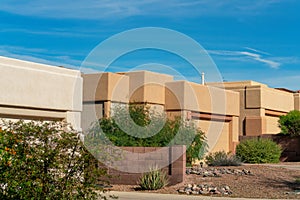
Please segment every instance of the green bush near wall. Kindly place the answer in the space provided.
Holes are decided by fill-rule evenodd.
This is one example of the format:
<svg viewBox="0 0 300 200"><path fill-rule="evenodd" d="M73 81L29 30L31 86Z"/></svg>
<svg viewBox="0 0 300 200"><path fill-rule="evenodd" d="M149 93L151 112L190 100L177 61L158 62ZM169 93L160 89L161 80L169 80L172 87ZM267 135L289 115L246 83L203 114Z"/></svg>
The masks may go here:
<svg viewBox="0 0 300 200"><path fill-rule="evenodd" d="M300 111L296 110L292 110L294 111L290 111L287 115L280 116L280 118L278 122L279 126L281 129L281 133L285 135L295 136L299 136L300 134Z"/></svg>
<svg viewBox="0 0 300 200"><path fill-rule="evenodd" d="M241 162L250 163L278 163L282 152L281 147L271 140L270 139L266 139L256 138L258 139L243 140L236 148L236 156L237 156L243 161Z"/></svg>
<svg viewBox="0 0 300 200"><path fill-rule="evenodd" d="M179 118L173 120L167 119L159 112L151 111L149 107L145 104L130 104L129 108L125 107L116 107L113 112L113 116L109 118L103 118L96 122L90 132L95 135L99 135L101 141L108 140L115 145L118 146L162 147L176 145L187 145L186 155L187 165L202 157L207 148L207 146L204 133L192 122L187 122Z"/></svg>
<svg viewBox="0 0 300 200"><path fill-rule="evenodd" d="M44 199L49 200L62 199L66 200L81 199L98 199L103 196L95 191L95 186L101 179L106 177L106 171L94 166L99 162L88 152L79 138L79 133L66 124L59 122L39 122L33 121L29 122L19 121L15 122L9 121L0 121L0 199Z"/></svg>

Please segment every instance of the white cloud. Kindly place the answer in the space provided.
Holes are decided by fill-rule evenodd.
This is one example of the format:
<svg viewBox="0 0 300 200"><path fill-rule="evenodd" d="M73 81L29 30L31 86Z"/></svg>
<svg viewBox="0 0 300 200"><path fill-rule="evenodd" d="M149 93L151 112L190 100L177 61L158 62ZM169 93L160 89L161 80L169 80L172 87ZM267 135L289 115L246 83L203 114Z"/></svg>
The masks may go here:
<svg viewBox="0 0 300 200"><path fill-rule="evenodd" d="M64 37L93 37L97 36L101 33L100 31L98 32L90 33L92 32L86 33L88 32L80 32L76 31L76 32L73 31L71 32L67 30L53 30L44 31L28 29L22 29L18 28L18 29L7 28L0 30L0 33L5 33L16 32L28 34L39 35L46 35Z"/></svg>
<svg viewBox="0 0 300 200"><path fill-rule="evenodd" d="M271 54L263 51L252 48L248 47L244 47L245 49L255 52L262 54L268 55L272 55Z"/></svg>
<svg viewBox="0 0 300 200"><path fill-rule="evenodd" d="M27 48L15 46L11 46L3 45L4 46L0 46L0 55L3 56L19 59L34 62L52 65L57 66L63 66L67 68L77 69L81 66L81 61L79 60L73 59L72 57L64 55L47 55L43 53L47 53L47 50L43 49L33 48Z"/></svg>
<svg viewBox="0 0 300 200"><path fill-rule="evenodd" d="M247 47L246 49L250 50L255 52L255 53L248 51L239 51L219 50L208 50L208 54L209 53L213 55L221 56L226 59L229 60L234 60L243 62L255 61L265 64L272 68L277 69L281 66L283 59L278 59L281 57L272 57L268 56L267 58L264 58L262 54L269 55L271 55L269 53L261 51L251 48Z"/></svg>
<svg viewBox="0 0 300 200"><path fill-rule="evenodd" d="M269 59L265 59L260 56L262 55L257 54L244 51L240 52L240 54L245 55L252 59L253 59L262 63L264 63L268 65L272 68L276 69L279 68L280 64L281 66L281 63L273 61Z"/></svg>
<svg viewBox="0 0 300 200"><path fill-rule="evenodd" d="M226 16L231 15L235 16L254 15L261 13L274 4L283 2L278 0L251 0L242 0L244 1L236 0L225 1L213 0L184 1L178 0L167 1L155 0L117 0L113 1L107 0L87 0L83 1L79 0L32 0L28 1L10 0L2 0L1 3L0 10L8 12L22 15L43 17L58 18L102 19L120 18L134 16L142 16L155 15L173 17L184 16L188 17L195 16L209 15ZM285 0L284 4L294 0Z"/></svg>

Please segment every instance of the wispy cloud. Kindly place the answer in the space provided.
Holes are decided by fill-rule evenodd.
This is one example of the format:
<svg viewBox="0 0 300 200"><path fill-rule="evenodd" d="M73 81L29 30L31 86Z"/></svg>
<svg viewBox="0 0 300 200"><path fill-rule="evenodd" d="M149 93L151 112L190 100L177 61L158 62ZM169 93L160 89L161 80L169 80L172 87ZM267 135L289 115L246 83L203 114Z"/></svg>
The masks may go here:
<svg viewBox="0 0 300 200"><path fill-rule="evenodd" d="M262 54L268 55L272 55L271 54L263 51L252 48L248 47L244 47L245 49L255 52Z"/></svg>
<svg viewBox="0 0 300 200"><path fill-rule="evenodd" d="M68 68L77 69L81 66L81 61L73 58L70 56L64 55L60 55L46 54L48 50L36 48L28 48L16 46L1 45L3 46L0 46L0 55L3 56L19 59L29 61L57 66L63 66Z"/></svg>
<svg viewBox="0 0 300 200"><path fill-rule="evenodd" d="M274 57L269 53L252 48L248 47L244 47L249 51L239 51L219 50L209 50L208 53L215 55L220 56L228 60L234 60L244 62L254 61L259 62L265 64L274 69L278 69L281 65L288 62L289 61L294 60L295 62L295 58L291 57Z"/></svg>
<svg viewBox="0 0 300 200"><path fill-rule="evenodd" d="M57 18L103 19L112 18L118 18L136 16L162 15L171 17L178 16L185 16L189 17L193 16L210 15L216 15L220 16L229 15L250 15L262 13L266 9L267 9L274 4L282 3L282 0L251 0L242 0L244 1L236 0L225 1L213 0L184 1L178 0L167 1L155 0L117 0L113 1L105 0L87 0L83 1L75 0L33 0L29 1L9 0L2 0L0 10L21 15ZM284 3L288 3L294 0L284 0Z"/></svg>
<svg viewBox="0 0 300 200"><path fill-rule="evenodd" d="M264 63L271 67L272 68L276 69L279 68L280 64L281 66L281 63L273 61L270 59L265 59L261 57L261 55L254 53L243 51L239 53L246 56L247 56L247 57L255 60L259 62Z"/></svg>
<svg viewBox="0 0 300 200"><path fill-rule="evenodd" d="M102 32L94 32L94 33L90 31L89 33L85 32L77 32L65 30L51 30L45 31L29 29L19 28L6 28L4 29L0 29L0 33L12 33L10 32L17 33L22 33L36 35L45 35L50 36L69 37L93 37L97 36Z"/></svg>

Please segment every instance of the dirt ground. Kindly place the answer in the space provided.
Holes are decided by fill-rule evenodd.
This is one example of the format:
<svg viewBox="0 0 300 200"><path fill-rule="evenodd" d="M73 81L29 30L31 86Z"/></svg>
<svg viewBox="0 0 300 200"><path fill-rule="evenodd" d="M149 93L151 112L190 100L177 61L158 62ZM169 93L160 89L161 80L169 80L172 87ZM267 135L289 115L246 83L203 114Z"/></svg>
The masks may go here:
<svg viewBox="0 0 300 200"><path fill-rule="evenodd" d="M231 197L250 198L263 198L286 199L300 199L300 194L293 193L296 191L300 192L300 169L300 163L282 163L278 165L245 165L237 167L218 167L218 168L241 169L250 170L253 175L242 175L226 174L219 177L205 177L194 174L186 175L185 182L175 185L166 187L156 191L142 191L144 192L163 193L178 194L177 190L188 184L208 184L220 187L225 185L229 186L233 194L225 196ZM139 191L139 185L113 185L112 190L121 191ZM212 195L216 197L221 195Z"/></svg>

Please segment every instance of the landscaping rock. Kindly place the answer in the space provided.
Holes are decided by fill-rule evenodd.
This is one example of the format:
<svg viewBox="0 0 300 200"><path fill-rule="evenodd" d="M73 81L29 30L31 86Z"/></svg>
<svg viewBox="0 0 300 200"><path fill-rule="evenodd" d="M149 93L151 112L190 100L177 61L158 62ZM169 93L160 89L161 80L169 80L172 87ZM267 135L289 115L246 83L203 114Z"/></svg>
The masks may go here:
<svg viewBox="0 0 300 200"><path fill-rule="evenodd" d="M178 190L178 193L182 194L203 195L213 194L220 195L227 195L232 194L232 192L229 187L229 186L226 185L221 187L216 187L212 185L204 184L199 185L193 184L188 184L187 186Z"/></svg>
<svg viewBox="0 0 300 200"><path fill-rule="evenodd" d="M249 170L243 169L239 169L215 168L189 168L186 171L186 173L187 175L191 174L195 174L199 175L203 177L220 177L225 174L237 175L241 176L242 175L253 175Z"/></svg>

